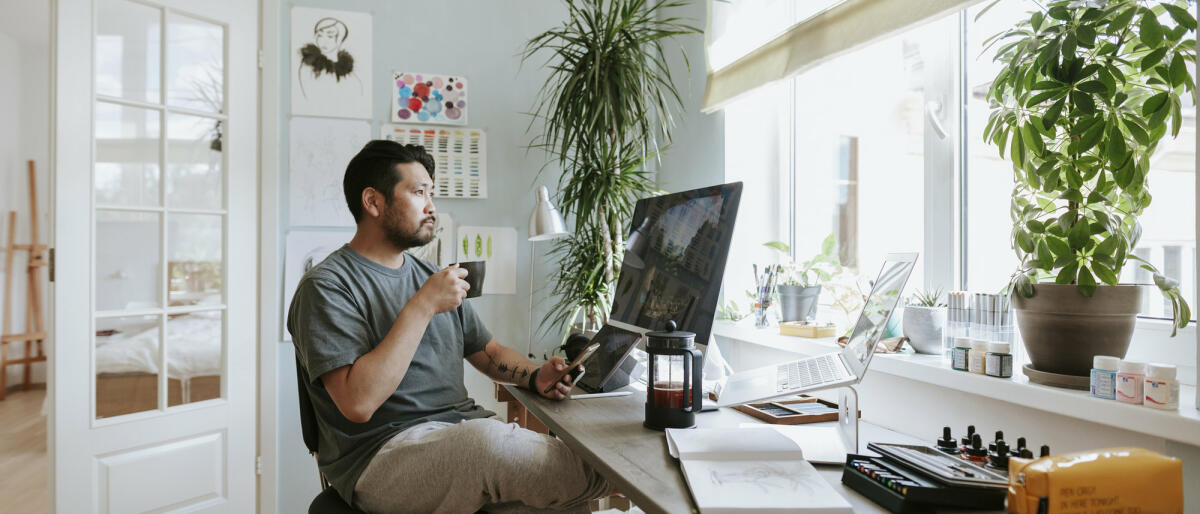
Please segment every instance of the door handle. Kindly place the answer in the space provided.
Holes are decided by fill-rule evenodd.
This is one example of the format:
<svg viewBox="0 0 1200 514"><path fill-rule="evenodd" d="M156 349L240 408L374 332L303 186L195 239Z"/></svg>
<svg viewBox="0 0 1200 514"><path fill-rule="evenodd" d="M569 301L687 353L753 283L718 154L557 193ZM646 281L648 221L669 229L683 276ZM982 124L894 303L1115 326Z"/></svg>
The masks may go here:
<svg viewBox="0 0 1200 514"><path fill-rule="evenodd" d="M940 117L942 110L942 106L940 102L936 100L931 100L926 103L925 108L926 117L939 139L946 139L948 134L941 122Z"/></svg>

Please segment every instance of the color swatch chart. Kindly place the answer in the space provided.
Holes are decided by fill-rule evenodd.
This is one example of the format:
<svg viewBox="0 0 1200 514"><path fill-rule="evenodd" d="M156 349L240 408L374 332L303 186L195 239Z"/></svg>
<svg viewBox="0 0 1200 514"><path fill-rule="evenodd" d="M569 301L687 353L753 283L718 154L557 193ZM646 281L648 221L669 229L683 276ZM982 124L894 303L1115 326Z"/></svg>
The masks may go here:
<svg viewBox="0 0 1200 514"><path fill-rule="evenodd" d="M436 164L434 198L487 198L486 147L486 132L478 129L462 128L447 128L392 124L383 126L381 137L403 144L414 144L423 146L433 157Z"/></svg>

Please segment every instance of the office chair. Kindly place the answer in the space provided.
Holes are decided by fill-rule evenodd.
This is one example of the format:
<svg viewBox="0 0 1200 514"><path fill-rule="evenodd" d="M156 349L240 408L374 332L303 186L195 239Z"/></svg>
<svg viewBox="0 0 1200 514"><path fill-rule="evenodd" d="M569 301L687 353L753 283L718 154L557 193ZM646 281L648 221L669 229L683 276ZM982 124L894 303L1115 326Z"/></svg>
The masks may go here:
<svg viewBox="0 0 1200 514"><path fill-rule="evenodd" d="M297 358L296 362L300 420L304 442L311 455L316 459L319 439L318 428L314 411L306 387L307 375ZM335 489L331 487L324 474L319 472L319 476L322 492L316 496L310 504L308 514L365 514L344 502Z"/></svg>

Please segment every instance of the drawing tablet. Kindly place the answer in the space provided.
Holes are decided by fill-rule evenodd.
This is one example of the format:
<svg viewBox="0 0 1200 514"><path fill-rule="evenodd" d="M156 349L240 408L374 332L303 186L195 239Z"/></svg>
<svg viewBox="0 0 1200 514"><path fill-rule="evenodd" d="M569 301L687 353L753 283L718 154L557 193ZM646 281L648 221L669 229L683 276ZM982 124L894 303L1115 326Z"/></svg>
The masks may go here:
<svg viewBox="0 0 1200 514"><path fill-rule="evenodd" d="M641 334L610 325L606 325L592 338L591 343L600 343L600 347L583 364L586 372L577 384L580 388L593 393L601 391L604 385L619 367L621 363L632 350L641 338Z"/></svg>

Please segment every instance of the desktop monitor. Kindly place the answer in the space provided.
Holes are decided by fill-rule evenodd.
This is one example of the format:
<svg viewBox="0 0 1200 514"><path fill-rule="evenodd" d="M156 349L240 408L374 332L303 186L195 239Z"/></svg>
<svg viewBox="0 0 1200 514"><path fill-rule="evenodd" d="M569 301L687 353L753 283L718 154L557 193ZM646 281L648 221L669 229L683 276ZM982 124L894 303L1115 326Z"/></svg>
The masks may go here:
<svg viewBox="0 0 1200 514"><path fill-rule="evenodd" d="M742 182L737 182L638 200L635 206L608 323L593 340L604 344L585 364L587 372L579 383L588 391L609 390L614 385L606 383L611 378L622 387L629 379L612 378L631 371L632 363L621 362L632 349L640 335L648 331L663 330L668 320L674 320L679 329L696 333L696 344L707 345L716 311L723 275L742 190Z"/></svg>

